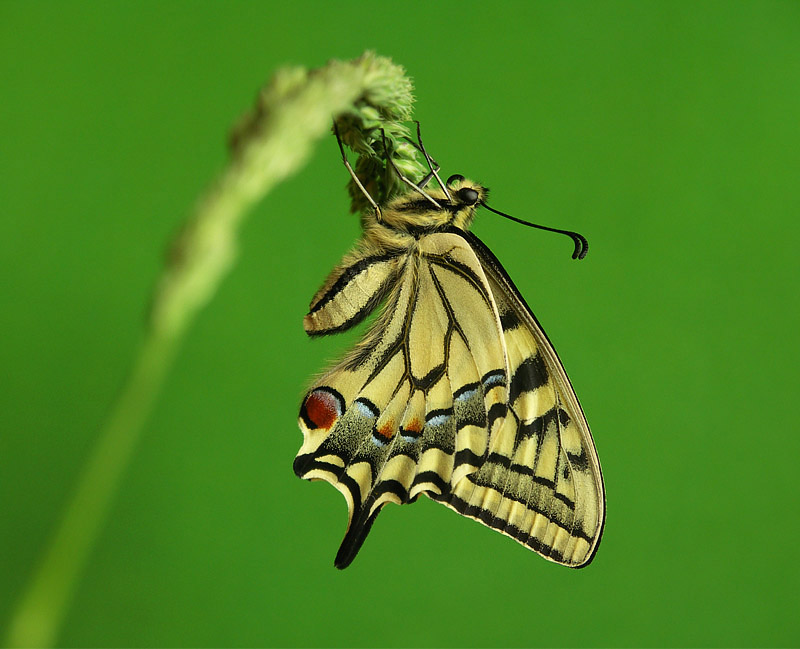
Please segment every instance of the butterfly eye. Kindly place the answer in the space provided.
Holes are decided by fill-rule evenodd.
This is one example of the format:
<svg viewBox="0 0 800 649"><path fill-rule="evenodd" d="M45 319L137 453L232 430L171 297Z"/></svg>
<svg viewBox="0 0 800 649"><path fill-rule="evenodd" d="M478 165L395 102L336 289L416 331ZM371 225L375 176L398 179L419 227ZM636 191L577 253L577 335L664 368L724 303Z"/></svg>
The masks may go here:
<svg viewBox="0 0 800 649"><path fill-rule="evenodd" d="M479 200L479 195L477 191L471 188L467 187L463 187L457 191L457 195L461 202L467 205L473 205Z"/></svg>
<svg viewBox="0 0 800 649"><path fill-rule="evenodd" d="M452 184L456 182L463 181L464 179L463 175L458 174L454 174L447 179L446 184L449 188Z"/></svg>

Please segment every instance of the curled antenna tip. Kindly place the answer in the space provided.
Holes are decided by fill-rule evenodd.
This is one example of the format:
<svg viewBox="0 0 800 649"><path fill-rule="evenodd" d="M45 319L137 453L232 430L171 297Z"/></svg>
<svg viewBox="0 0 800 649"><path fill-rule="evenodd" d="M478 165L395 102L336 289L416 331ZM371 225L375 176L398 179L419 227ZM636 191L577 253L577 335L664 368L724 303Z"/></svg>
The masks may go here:
<svg viewBox="0 0 800 649"><path fill-rule="evenodd" d="M573 259L581 260L585 258L588 252L588 240L583 236L576 232L569 232L569 236L571 236L575 244L575 249L572 256Z"/></svg>
<svg viewBox="0 0 800 649"><path fill-rule="evenodd" d="M572 259L581 259L585 258L588 252L588 242L586 238L577 232L553 228L532 223L518 218L502 212L491 207L484 202L479 203L492 212L511 220L527 226L539 229L562 234L568 236L573 240L575 247L572 255Z"/></svg>

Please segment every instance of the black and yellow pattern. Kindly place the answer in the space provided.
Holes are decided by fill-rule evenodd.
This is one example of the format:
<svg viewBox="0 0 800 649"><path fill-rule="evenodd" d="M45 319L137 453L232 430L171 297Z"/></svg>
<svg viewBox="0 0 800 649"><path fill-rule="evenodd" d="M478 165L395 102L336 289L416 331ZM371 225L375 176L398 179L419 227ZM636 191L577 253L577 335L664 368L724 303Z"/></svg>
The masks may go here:
<svg viewBox="0 0 800 649"><path fill-rule="evenodd" d="M511 537L549 559L576 568L590 562L600 538L604 516L604 493L599 463L586 420L557 355L526 304L494 255L467 229L486 191L478 185L454 176L443 190L428 190L431 200L406 196L394 200L366 222L364 239L332 274L314 298L303 325L311 336L346 330L361 321L381 303L385 305L358 346L314 384L301 405L300 422L305 441L293 465L298 477L327 480L343 493L349 506L349 525L335 564L342 569L353 560L382 506L389 502L405 504L424 494Z"/></svg>

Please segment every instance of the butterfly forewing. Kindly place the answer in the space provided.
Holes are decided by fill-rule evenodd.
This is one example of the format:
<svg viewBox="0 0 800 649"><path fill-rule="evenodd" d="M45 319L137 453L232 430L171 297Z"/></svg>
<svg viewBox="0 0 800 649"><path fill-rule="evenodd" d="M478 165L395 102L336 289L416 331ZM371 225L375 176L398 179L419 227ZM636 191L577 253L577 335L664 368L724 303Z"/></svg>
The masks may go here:
<svg viewBox="0 0 800 649"><path fill-rule="evenodd" d="M467 476L454 487L451 497L442 501L458 511L510 536L551 560L575 567L586 565L591 559L600 537L604 515L604 493L599 463L586 420L557 355L527 306L493 254L474 235L464 233L479 256L488 277L500 317L509 366L508 414L498 434L491 439L489 456L479 471Z"/></svg>

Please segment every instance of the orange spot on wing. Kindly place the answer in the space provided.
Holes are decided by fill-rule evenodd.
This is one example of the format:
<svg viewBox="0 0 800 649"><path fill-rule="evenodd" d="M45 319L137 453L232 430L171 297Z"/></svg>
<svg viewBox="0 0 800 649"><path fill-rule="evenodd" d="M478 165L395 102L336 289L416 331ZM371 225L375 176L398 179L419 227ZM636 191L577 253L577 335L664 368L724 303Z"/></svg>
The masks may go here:
<svg viewBox="0 0 800 649"><path fill-rule="evenodd" d="M394 434L394 428L393 421L389 420L382 427L376 428L376 432L382 436L386 441L391 440Z"/></svg>

